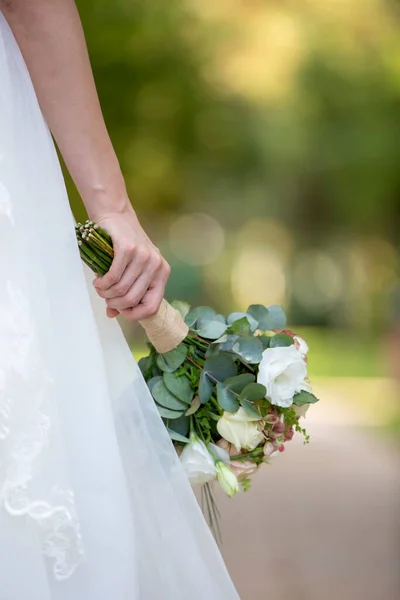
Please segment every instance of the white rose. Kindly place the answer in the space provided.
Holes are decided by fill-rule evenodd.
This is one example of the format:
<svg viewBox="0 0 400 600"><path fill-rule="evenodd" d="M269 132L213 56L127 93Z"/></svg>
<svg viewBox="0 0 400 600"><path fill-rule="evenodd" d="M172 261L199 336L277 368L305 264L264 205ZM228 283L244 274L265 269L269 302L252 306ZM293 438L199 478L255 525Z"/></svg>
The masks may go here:
<svg viewBox="0 0 400 600"><path fill-rule="evenodd" d="M259 430L258 421L261 419L248 414L241 406L236 413L225 412L219 420L217 424L217 429L221 436L223 438L234 445L238 453L243 448L249 451L254 450L264 439L263 433Z"/></svg>
<svg viewBox="0 0 400 600"><path fill-rule="evenodd" d="M214 460L204 443L195 435L190 436L191 442L185 446L180 456L181 463L189 479L192 484L204 484L216 478L217 472Z"/></svg>
<svg viewBox="0 0 400 600"><path fill-rule="evenodd" d="M296 349L299 351L302 356L303 360L305 358L308 353L309 349L308 345L304 339L299 336L294 336L294 341Z"/></svg>
<svg viewBox="0 0 400 600"><path fill-rule="evenodd" d="M286 408L292 405L294 395L304 389L306 385L307 372L307 368L300 352L293 346L269 348L264 351L262 357L257 378L258 383L263 384L267 390L267 398L270 400L271 404Z"/></svg>

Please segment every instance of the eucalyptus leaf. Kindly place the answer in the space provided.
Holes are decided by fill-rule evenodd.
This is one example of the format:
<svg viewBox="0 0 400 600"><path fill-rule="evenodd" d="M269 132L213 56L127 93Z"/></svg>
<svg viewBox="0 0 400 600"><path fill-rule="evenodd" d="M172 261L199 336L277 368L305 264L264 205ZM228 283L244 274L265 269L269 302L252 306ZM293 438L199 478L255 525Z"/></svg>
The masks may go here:
<svg viewBox="0 0 400 600"><path fill-rule="evenodd" d="M190 305L187 303L183 301L177 300L175 300L171 302L171 306L180 312L181 315L184 320L190 310Z"/></svg>
<svg viewBox="0 0 400 600"><path fill-rule="evenodd" d="M227 354L207 358L204 364L204 370L203 372L218 380L218 381L222 382L231 377L235 376L237 373L237 366L234 360L233 356Z"/></svg>
<svg viewBox="0 0 400 600"><path fill-rule="evenodd" d="M175 396L181 401L187 403L185 404L190 404L194 395L194 391L187 376L183 375L178 376L173 373L164 373L163 377L164 383L167 389Z"/></svg>
<svg viewBox="0 0 400 600"><path fill-rule="evenodd" d="M296 406L301 406L305 404L313 404L319 401L319 400L315 395L304 390L294 395L293 402Z"/></svg>
<svg viewBox="0 0 400 600"><path fill-rule="evenodd" d="M186 444L190 443L190 439L174 431L167 427L167 430L169 434L171 439L174 441L180 442Z"/></svg>
<svg viewBox="0 0 400 600"><path fill-rule="evenodd" d="M145 376L147 372L151 367L152 363L152 360L150 356L145 356L147 357L143 357L138 361L138 365L141 371L143 376Z"/></svg>
<svg viewBox="0 0 400 600"><path fill-rule="evenodd" d="M267 390L265 386L261 384L257 383L250 383L243 389L240 395L240 401L247 400L253 402L260 400L266 397Z"/></svg>
<svg viewBox="0 0 400 600"><path fill-rule="evenodd" d="M204 338L213 340L217 339L225 332L227 328L226 324L219 321L213 320L202 322L202 324L197 331L200 336Z"/></svg>
<svg viewBox="0 0 400 600"><path fill-rule="evenodd" d="M239 409L240 405L232 391L228 389L224 383L218 383L216 387L217 391L217 398L218 402L222 409L229 412L234 413Z"/></svg>
<svg viewBox="0 0 400 600"><path fill-rule="evenodd" d="M196 323L197 323L198 319L207 317L207 319L211 319L216 314L215 310L209 307L205 306L200 306L190 310L187 314L185 318L185 323L190 327L195 327Z"/></svg>
<svg viewBox="0 0 400 600"><path fill-rule="evenodd" d="M266 331L270 329L269 324L270 324L269 317L269 311L265 305L255 304L248 307L247 313L251 315L258 323L259 329Z"/></svg>
<svg viewBox="0 0 400 600"><path fill-rule="evenodd" d="M287 319L284 311L282 307L278 305L268 305L268 311L269 315L270 325L269 330L277 329L275 330L281 330L285 328L287 324Z"/></svg>
<svg viewBox="0 0 400 600"><path fill-rule="evenodd" d="M152 389L152 395L158 404L166 408L176 411L181 411L181 415L187 408L187 404L178 399L177 397L168 390L163 381L160 381L155 384Z"/></svg>
<svg viewBox="0 0 400 600"><path fill-rule="evenodd" d="M190 425L190 420L187 416L183 415L177 419L171 421L167 421L167 427L168 427L177 433L181 435L185 436L189 433Z"/></svg>
<svg viewBox="0 0 400 600"><path fill-rule="evenodd" d="M256 409L251 401L244 399L242 399L240 403L244 410L249 414L254 417L262 418L258 410Z"/></svg>
<svg viewBox="0 0 400 600"><path fill-rule="evenodd" d="M220 350L220 346L214 342L212 343L210 343L205 353L205 357L207 358L215 356L219 354Z"/></svg>
<svg viewBox="0 0 400 600"><path fill-rule="evenodd" d="M201 405L201 401L199 395L195 396L190 406L186 412L185 413L186 416L189 416L195 414L200 407Z"/></svg>
<svg viewBox="0 0 400 600"><path fill-rule="evenodd" d="M259 335L261 336L257 336L257 338L262 344L264 349L266 349L270 347L271 336L263 335Z"/></svg>
<svg viewBox="0 0 400 600"><path fill-rule="evenodd" d="M286 316L281 306L275 305L268 306L268 308L262 305L251 305L248 309L248 313L259 322L259 328L264 331L273 330L282 330L286 325Z"/></svg>
<svg viewBox="0 0 400 600"><path fill-rule="evenodd" d="M250 336L245 337L241 337L237 340L233 346L233 351L250 364L259 364L262 359L262 353L264 349L262 344L256 337Z"/></svg>
<svg viewBox="0 0 400 600"><path fill-rule="evenodd" d="M207 376L206 372L203 370L200 377L199 388L199 395L201 403L204 404L209 401L212 395L213 389L213 384Z"/></svg>
<svg viewBox="0 0 400 600"><path fill-rule="evenodd" d="M207 315L198 318L197 324L197 328L201 328L202 327L207 323L211 321L221 323L225 325L227 324L226 319L222 314L216 314L210 315L212 316L205 314Z"/></svg>
<svg viewBox="0 0 400 600"><path fill-rule="evenodd" d="M294 339L290 335L284 334L278 334L276 335L271 337L270 340L270 348L283 347L288 347L294 345Z"/></svg>
<svg viewBox="0 0 400 600"><path fill-rule="evenodd" d="M182 365L185 360L187 353L187 347L182 343L174 349L168 352L163 354L159 354L157 358L157 366L162 370L160 371L171 373L175 371Z"/></svg>
<svg viewBox="0 0 400 600"><path fill-rule="evenodd" d="M221 351L225 351L229 352L232 351L234 343L238 340L239 335L233 335L229 334L220 339L224 339L224 341L219 344L219 348Z"/></svg>
<svg viewBox="0 0 400 600"><path fill-rule="evenodd" d="M167 419L177 419L183 415L183 411L177 411L166 408L156 403L157 408L161 417L163 417Z"/></svg>
<svg viewBox="0 0 400 600"><path fill-rule="evenodd" d="M227 330L228 334L237 335L242 336L251 334L251 328L250 323L246 316L245 316L237 320L232 323Z"/></svg>
<svg viewBox="0 0 400 600"><path fill-rule="evenodd" d="M224 385L234 392L240 394L245 387L251 383L255 382L255 376L249 373L244 373L228 379L224 381Z"/></svg>
<svg viewBox="0 0 400 600"><path fill-rule="evenodd" d="M257 320L251 315L247 313L241 312L236 312L232 313L228 316L227 321L228 325L232 325L235 322L243 318L246 318L249 323L252 332L253 332L258 328L259 324Z"/></svg>
<svg viewBox="0 0 400 600"><path fill-rule="evenodd" d="M152 378L147 382L147 385L151 392L152 392L152 390L155 385L156 384L163 381L163 377L161 376L156 376Z"/></svg>

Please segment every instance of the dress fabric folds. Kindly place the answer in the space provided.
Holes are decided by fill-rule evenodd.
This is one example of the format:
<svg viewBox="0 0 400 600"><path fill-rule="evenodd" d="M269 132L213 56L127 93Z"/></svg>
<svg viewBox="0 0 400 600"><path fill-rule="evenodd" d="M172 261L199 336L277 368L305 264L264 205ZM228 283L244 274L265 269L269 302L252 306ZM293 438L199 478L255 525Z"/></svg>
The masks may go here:
<svg viewBox="0 0 400 600"><path fill-rule="evenodd" d="M238 600L238 596L148 390L117 321L106 318L104 301L98 297L92 285L93 275L81 261L75 239L74 222L52 138L41 113L27 69L11 31L0 12L0 600Z"/></svg>

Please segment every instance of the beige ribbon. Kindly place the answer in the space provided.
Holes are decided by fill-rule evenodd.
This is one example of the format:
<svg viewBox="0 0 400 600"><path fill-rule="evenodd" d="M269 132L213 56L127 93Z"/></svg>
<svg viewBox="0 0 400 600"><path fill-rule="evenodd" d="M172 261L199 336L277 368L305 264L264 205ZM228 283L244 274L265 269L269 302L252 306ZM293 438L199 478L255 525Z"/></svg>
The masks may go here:
<svg viewBox="0 0 400 600"><path fill-rule="evenodd" d="M177 347L188 335L189 329L185 323L180 313L175 309L164 299L157 314L140 321L140 325L144 328L149 339L159 353L165 353Z"/></svg>

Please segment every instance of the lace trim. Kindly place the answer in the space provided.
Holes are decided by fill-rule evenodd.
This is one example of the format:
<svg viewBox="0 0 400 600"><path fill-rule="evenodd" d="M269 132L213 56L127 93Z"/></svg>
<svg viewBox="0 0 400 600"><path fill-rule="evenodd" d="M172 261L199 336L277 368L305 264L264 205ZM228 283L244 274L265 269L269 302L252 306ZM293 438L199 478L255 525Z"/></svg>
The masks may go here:
<svg viewBox="0 0 400 600"><path fill-rule="evenodd" d="M43 554L52 561L53 576L58 580L68 579L83 559L84 554L79 522L77 517L73 492L62 488L49 481L49 463L55 464L51 439L52 424L50 415L45 412L45 393L54 383L47 371L41 356L29 303L22 291L7 280L6 285L6 303L0 306L0 505L12 516L28 516L37 523L42 541Z"/></svg>

